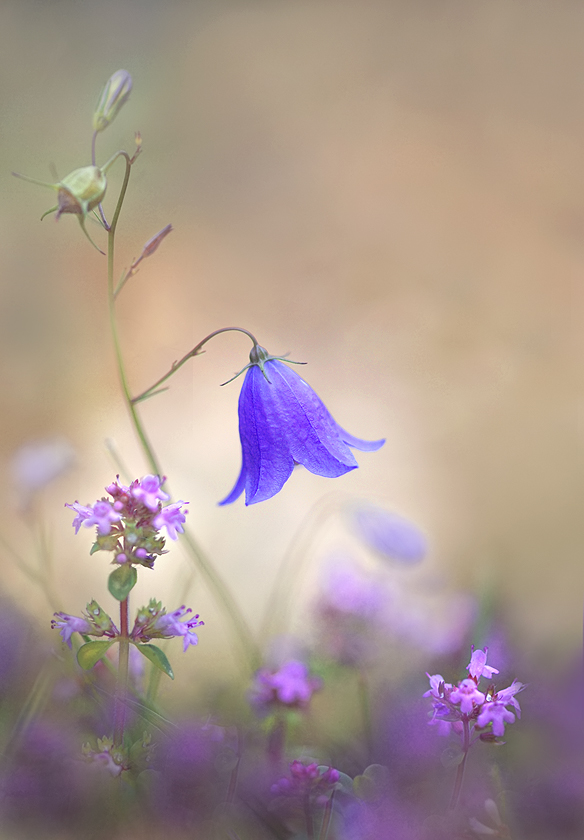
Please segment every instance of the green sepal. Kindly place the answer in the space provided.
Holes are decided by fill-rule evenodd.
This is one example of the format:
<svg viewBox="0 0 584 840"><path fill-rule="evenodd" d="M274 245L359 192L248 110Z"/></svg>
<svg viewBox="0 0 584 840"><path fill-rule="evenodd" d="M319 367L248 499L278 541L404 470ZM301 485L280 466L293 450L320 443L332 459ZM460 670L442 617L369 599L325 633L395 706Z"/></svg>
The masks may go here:
<svg viewBox="0 0 584 840"><path fill-rule="evenodd" d="M108 589L112 596L119 601L125 600L131 590L135 585L137 581L137 572L134 566L130 564L125 564L120 566L111 573L108 579Z"/></svg>
<svg viewBox="0 0 584 840"><path fill-rule="evenodd" d="M91 641L81 646L77 653L77 660L80 666L85 670L90 670L106 653L115 642L113 641Z"/></svg>
<svg viewBox="0 0 584 840"><path fill-rule="evenodd" d="M99 551L102 550L101 547L98 542L94 542L90 551L90 556Z"/></svg>
<svg viewBox="0 0 584 840"><path fill-rule="evenodd" d="M168 659L162 650L154 645L150 644L135 644L136 648L157 668L174 680L174 674L172 668Z"/></svg>

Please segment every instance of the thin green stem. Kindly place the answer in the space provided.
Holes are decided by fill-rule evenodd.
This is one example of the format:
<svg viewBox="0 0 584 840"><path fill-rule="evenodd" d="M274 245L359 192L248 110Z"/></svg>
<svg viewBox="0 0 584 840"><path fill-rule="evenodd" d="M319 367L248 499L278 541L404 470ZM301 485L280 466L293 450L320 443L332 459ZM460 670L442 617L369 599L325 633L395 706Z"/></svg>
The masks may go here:
<svg viewBox="0 0 584 840"><path fill-rule="evenodd" d="M373 743L373 730L371 716L370 697L368 681L363 669L359 668L357 672L359 700L363 722L364 733L368 758L370 759L372 755Z"/></svg>
<svg viewBox="0 0 584 840"><path fill-rule="evenodd" d="M458 766L454 787L449 808L453 811L457 806L459 800L463 782L465 766L468 755L470 744L470 731L469 722L466 714L463 718L463 757Z"/></svg>
<svg viewBox="0 0 584 840"><path fill-rule="evenodd" d="M120 748L123 742L128 685L129 655L128 612L128 597L120 602L120 629L118 671L116 689L114 713L114 728L113 739L115 747Z"/></svg>
<svg viewBox="0 0 584 840"><path fill-rule="evenodd" d="M159 387L179 370L189 359L201 354L203 346L211 339L219 334L230 331L238 331L248 335L255 345L259 344L251 332L245 329L237 327L226 327L214 331L207 336L186 354L182 359L172 364L170 370L165 374L151 386L137 396L131 401L135 404L148 398L159 392Z"/></svg>
<svg viewBox="0 0 584 840"><path fill-rule="evenodd" d="M108 302L110 326L119 378L124 399L134 428L152 473L161 477L164 475L153 448L147 436L136 407L136 400L132 399L120 344L115 308L114 271L115 235L118 221L128 184L132 164L135 159L123 152L117 154L124 157L126 168L116 207L108 234ZM189 554L196 564L232 624L243 653L244 668L251 671L258 666L259 654L255 641L238 605L227 586L219 576L189 531L185 529L183 540L187 547ZM226 327L209 335L196 347L201 348L204 343L218 333L226 331ZM255 343L254 337L245 330L238 328L228 328L246 332Z"/></svg>

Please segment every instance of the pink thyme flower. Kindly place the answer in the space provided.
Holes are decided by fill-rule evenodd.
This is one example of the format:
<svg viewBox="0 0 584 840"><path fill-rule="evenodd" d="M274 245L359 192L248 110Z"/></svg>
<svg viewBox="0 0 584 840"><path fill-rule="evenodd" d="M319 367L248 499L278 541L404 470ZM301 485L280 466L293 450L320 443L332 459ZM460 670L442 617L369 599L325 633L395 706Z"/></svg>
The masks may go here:
<svg viewBox="0 0 584 840"><path fill-rule="evenodd" d="M295 759L289 766L291 777L283 777L271 787L271 793L276 795L299 798L303 801L308 797L316 804L322 807L326 805L331 794L335 789L340 778L339 771L332 767L318 766L315 762L307 765Z"/></svg>
<svg viewBox="0 0 584 840"><path fill-rule="evenodd" d="M203 626L204 622L200 620L198 614L191 616L192 610L183 606L168 614L161 603L151 599L147 607L143 607L139 610L135 620L134 627L130 635L131 639L141 642L147 642L154 638L161 638L166 639L178 636L183 637L183 650L186 651L190 645L196 645L199 637L195 631L197 627ZM183 620L187 616L187 621Z"/></svg>
<svg viewBox="0 0 584 840"><path fill-rule="evenodd" d="M82 506L77 501L71 504L67 503L64 505L74 511L77 515L72 524L75 529L77 535L82 524L87 524L88 519L93 516L93 508L88 506Z"/></svg>
<svg viewBox="0 0 584 840"><path fill-rule="evenodd" d="M309 676L309 670L306 664L297 660L290 660L275 672L271 672L267 669L261 669L256 673L251 693L251 702L260 709L264 708L273 703L278 702L290 706L306 706L310 700L314 691L319 690L323 684L319 677Z"/></svg>
<svg viewBox="0 0 584 840"><path fill-rule="evenodd" d="M76 512L77 516L73 522L77 534L82 523L86 528L96 524L98 532L102 536L110 533L112 523L121 520L121 515L115 511L110 502L103 500L97 502L92 506L84 507L77 502L65 505Z"/></svg>
<svg viewBox="0 0 584 840"><path fill-rule="evenodd" d="M499 737L504 735L505 727L506 722L510 724L515 722L515 717L513 713L505 707L505 701L493 700L484 704L477 719L477 726L482 728L492 722L492 731L494 735Z"/></svg>
<svg viewBox="0 0 584 840"><path fill-rule="evenodd" d="M165 527L169 537L175 541L178 537L178 533L183 533L184 529L183 524L185 523L188 510L181 508L189 504L187 502L180 501L162 508L162 509L154 518L152 524L158 531Z"/></svg>
<svg viewBox="0 0 584 840"><path fill-rule="evenodd" d="M517 717L521 718L521 711L520 706L514 695L526 688L526 685L515 679L510 687L496 692L496 699L506 705L512 705L516 710Z"/></svg>
<svg viewBox="0 0 584 840"><path fill-rule="evenodd" d="M56 618L51 621L51 629L58 629L63 641L67 644L69 648L72 648L71 636L75 631L83 634L90 634L93 628L89 621L83 618L66 614L62 612L58 612L54 614Z"/></svg>
<svg viewBox="0 0 584 840"><path fill-rule="evenodd" d="M467 667L470 676L476 680L480 677L483 676L488 679L494 674L498 674L499 670L490 666L487 666L486 663L488 648L485 647L484 650L474 650L474 645L473 647L471 659Z"/></svg>
<svg viewBox="0 0 584 840"><path fill-rule="evenodd" d="M158 508L159 501L166 501L171 497L160 489L164 480L157 476L151 475L146 475L139 482L132 485L131 490L132 496L143 504L152 511L156 511Z"/></svg>
<svg viewBox="0 0 584 840"><path fill-rule="evenodd" d="M457 687L450 693L449 698L451 702L457 705L460 704L460 709L463 714L468 715L472 713L474 706L479 707L485 702L485 694L479 691L476 684L473 679L469 678L461 681Z"/></svg>

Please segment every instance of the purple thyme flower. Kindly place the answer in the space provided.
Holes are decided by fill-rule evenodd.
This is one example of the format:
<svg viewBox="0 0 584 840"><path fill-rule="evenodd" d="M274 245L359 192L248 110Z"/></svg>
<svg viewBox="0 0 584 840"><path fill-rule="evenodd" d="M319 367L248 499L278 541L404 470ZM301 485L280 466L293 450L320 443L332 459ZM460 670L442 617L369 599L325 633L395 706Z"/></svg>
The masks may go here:
<svg viewBox="0 0 584 840"><path fill-rule="evenodd" d="M77 515L72 524L75 528L77 534L82 523L86 527L97 526L99 534L103 536L110 533L112 523L121 520L121 515L115 511L111 503L105 500L101 500L96 502L93 506L83 506L76 502L72 504L66 503L65 506L75 511Z"/></svg>
<svg viewBox="0 0 584 840"><path fill-rule="evenodd" d="M359 466L350 448L366 451L378 450L385 440L367 441L352 436L338 425L318 396L299 375L258 345L254 345L239 399L239 430L242 449L242 465L240 474L232 491L219 504L224 505L235 501L245 489L245 504L249 505L269 499L278 493L289 478L296 463L304 466L312 473L326 477L338 477Z"/></svg>
<svg viewBox="0 0 584 840"><path fill-rule="evenodd" d="M51 629L58 629L63 641L71 648L72 646L71 637L74 632L78 632L84 634L89 634L92 630L92 625L84 618L69 615L62 612L55 612L55 618L51 622Z"/></svg>
<svg viewBox="0 0 584 840"><path fill-rule="evenodd" d="M267 669L261 669L256 673L251 693L251 702L260 709L265 708L274 703L279 703L289 706L306 706L310 700L313 693L321 688L322 682L318 677L310 676L308 667L303 662L296 660L288 660L279 670L272 672Z"/></svg>
<svg viewBox="0 0 584 840"><path fill-rule="evenodd" d="M469 674L472 678L477 679L482 676L489 678L494 674L498 674L499 670L490 666L487 666L486 663L488 648L484 648L484 650L475 650L473 645L471 659L469 664L467 667Z"/></svg>
<svg viewBox="0 0 584 840"><path fill-rule="evenodd" d="M153 525L158 531L165 527L170 538L174 540L178 539L178 533L184 533L183 523L184 525L188 511L181 508L189 504L182 501L180 501L162 508L162 509L153 520Z"/></svg>
<svg viewBox="0 0 584 840"><path fill-rule="evenodd" d="M271 787L271 793L275 795L298 798L304 802L308 797L315 805L326 806L331 794L336 788L340 778L339 771L331 767L318 766L315 762L307 765L297 759L289 764L290 776L282 778Z"/></svg>
<svg viewBox="0 0 584 840"><path fill-rule="evenodd" d="M171 497L160 489L164 480L157 476L151 475L146 475L137 484L133 484L131 488L131 492L134 498L139 501L152 511L156 511L159 505L159 501L166 501Z"/></svg>
<svg viewBox="0 0 584 840"><path fill-rule="evenodd" d="M483 705L477 719L477 726L482 728L488 726L492 722L492 731L494 735L500 737L504 735L505 727L506 722L510 724L515 722L515 717L513 713L506 708L504 701L494 699Z"/></svg>
<svg viewBox="0 0 584 840"><path fill-rule="evenodd" d="M71 636L75 631L81 634L102 637L114 638L120 634L110 617L99 605L96 601L92 600L87 606L87 612L81 617L73 616L57 611L51 623L51 629L59 628L60 634L64 642L71 648Z"/></svg>
<svg viewBox="0 0 584 840"><path fill-rule="evenodd" d="M151 599L147 607L141 608L138 612L130 638L135 641L147 642L154 638L161 638L166 639L178 636L183 637L183 650L186 651L190 645L196 645L198 641L198 636L194 629L205 624L199 618L199 614L191 616L192 610L183 606L171 613L167 613L160 602ZM188 616L187 620L182 620Z"/></svg>
<svg viewBox="0 0 584 840"><path fill-rule="evenodd" d="M465 729L481 730L491 724L491 731L487 733L476 733L484 740L491 740L495 737L503 737L505 724L515 722L515 714L520 718L520 707L515 697L525 686L515 679L510 687L497 692L491 684L485 693L479 689L478 684L481 677L489 678L499 670L486 665L487 648L477 651L473 648L471 659L467 667L468 677L459 682L457 686L445 683L441 675L427 675L430 681L430 689L423 695L433 699L433 715L430 723L443 725L460 734ZM512 706L515 712L511 711L507 706Z"/></svg>

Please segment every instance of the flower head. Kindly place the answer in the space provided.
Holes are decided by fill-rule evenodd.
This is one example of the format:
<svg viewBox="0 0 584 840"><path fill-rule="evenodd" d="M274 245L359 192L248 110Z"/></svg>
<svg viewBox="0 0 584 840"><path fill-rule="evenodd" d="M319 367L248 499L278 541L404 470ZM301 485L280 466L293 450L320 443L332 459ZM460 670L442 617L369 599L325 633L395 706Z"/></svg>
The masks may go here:
<svg viewBox="0 0 584 840"><path fill-rule="evenodd" d="M186 651L190 645L196 645L199 637L195 631L197 627L201 626L205 623L199 619L199 615L191 615L192 610L183 605L173 612L167 613L161 603L152 598L147 607L141 608L138 612L130 638L136 642L148 642L154 638L168 639L178 636L183 637L183 650Z"/></svg>
<svg viewBox="0 0 584 840"><path fill-rule="evenodd" d="M73 525L77 534L81 526L97 525L97 538L91 553L100 550L112 551L115 555L114 562L121 565L129 563L152 568L156 557L165 553L165 539L160 532L164 527L171 539L176 540L179 533L183 533L188 503L181 501L163 506L170 496L162 490L163 479L158 476L148 475L126 486L116 481L104 488L111 498L103 498L91 506L84 506L77 502L65 505L76 513Z"/></svg>
<svg viewBox="0 0 584 840"><path fill-rule="evenodd" d="M338 425L318 396L300 376L259 345L254 345L239 399L239 430L242 449L242 465L240 474L232 491L219 504L227 504L236 500L245 489L246 505L266 500L277 494L291 475L295 464L302 464L312 473L326 477L338 477L359 466L350 448L366 451L378 450L385 440L367 441L352 436Z"/></svg>
<svg viewBox="0 0 584 840"><path fill-rule="evenodd" d="M338 786L340 776L339 771L332 767L320 766L315 763L305 764L298 759L289 764L290 776L282 778L271 787L271 793L280 796L297 798L303 801L308 798L316 805L324 806L328 802L330 795Z"/></svg>
<svg viewBox="0 0 584 840"><path fill-rule="evenodd" d="M430 682L430 689L423 695L432 698L433 712L430 724L439 723L458 732L461 726L482 730L490 725L490 732L478 732L481 739L488 741L503 736L505 725L515 721L515 716L520 717L520 707L515 695L526 687L516 679L508 688L496 692L493 685L489 685L484 692L478 688L481 677L490 679L493 674L499 673L496 668L486 665L487 649L475 651L473 646L470 662L467 666L468 676L455 686L444 682L443 678L440 674L432 675L427 674ZM507 707L512 706L513 711Z"/></svg>
<svg viewBox="0 0 584 840"><path fill-rule="evenodd" d="M311 676L307 665L298 660L289 660L276 671L261 669L256 673L251 693L251 703L261 711L267 710L271 706L281 704L285 706L303 707L308 704L314 691L321 689L322 683L319 677Z"/></svg>

